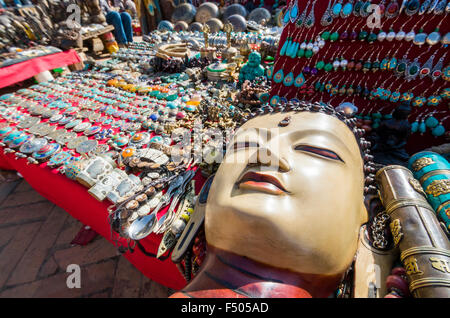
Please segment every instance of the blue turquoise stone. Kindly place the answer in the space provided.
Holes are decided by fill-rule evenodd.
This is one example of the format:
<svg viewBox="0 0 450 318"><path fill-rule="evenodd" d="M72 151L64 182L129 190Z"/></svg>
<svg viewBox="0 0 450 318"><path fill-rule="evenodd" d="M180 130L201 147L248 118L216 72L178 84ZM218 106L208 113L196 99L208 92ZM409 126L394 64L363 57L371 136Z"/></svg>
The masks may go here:
<svg viewBox="0 0 450 318"><path fill-rule="evenodd" d="M277 105L279 103L280 99L280 97L276 95L274 96L270 99L270 104L272 107Z"/></svg>
<svg viewBox="0 0 450 318"><path fill-rule="evenodd" d="M419 132L421 133L425 133L426 131L426 126L424 122L421 122L419 125Z"/></svg>
<svg viewBox="0 0 450 318"><path fill-rule="evenodd" d="M282 82L284 78L284 74L282 69L280 69L280 70L276 72L273 79L275 83L280 83Z"/></svg>
<svg viewBox="0 0 450 318"><path fill-rule="evenodd" d="M288 87L292 85L294 81L293 73L291 72L287 75L286 75L283 81L283 84Z"/></svg>
<svg viewBox="0 0 450 318"><path fill-rule="evenodd" d="M168 95L166 98L166 100L171 101L173 101L177 99L178 97L178 95L176 94L171 94L173 95Z"/></svg>
<svg viewBox="0 0 450 318"><path fill-rule="evenodd" d="M287 10L283 18L283 23L286 24L290 21L290 10Z"/></svg>
<svg viewBox="0 0 450 318"><path fill-rule="evenodd" d="M284 43L281 49L279 54L281 55L279 56L284 56L286 53L287 48L290 43L290 41L288 38Z"/></svg>
<svg viewBox="0 0 450 318"><path fill-rule="evenodd" d="M418 131L419 123L416 121L412 123L411 126L411 132L414 133Z"/></svg>
<svg viewBox="0 0 450 318"><path fill-rule="evenodd" d="M294 82L295 87L301 87L305 81L304 75L301 72L296 78Z"/></svg>
<svg viewBox="0 0 450 318"><path fill-rule="evenodd" d="M445 134L446 130L444 126L443 125L440 125L436 126L436 127L432 129L432 132L433 136L439 137Z"/></svg>
<svg viewBox="0 0 450 318"><path fill-rule="evenodd" d="M67 165L65 167L65 175L70 179L75 180L79 173L81 173L81 165L76 162L74 162Z"/></svg>
<svg viewBox="0 0 450 318"><path fill-rule="evenodd" d="M11 131L12 129L12 127L8 126L5 127L0 129L0 135L3 135Z"/></svg>
<svg viewBox="0 0 450 318"><path fill-rule="evenodd" d="M164 140L163 139L161 136L157 136L153 137L150 141L151 144L153 142L158 143L163 143Z"/></svg>
<svg viewBox="0 0 450 318"><path fill-rule="evenodd" d="M342 9L342 5L341 3L337 3L333 6L332 11L335 16L339 15Z"/></svg>
<svg viewBox="0 0 450 318"><path fill-rule="evenodd" d="M295 43L296 42L291 41L289 45L288 46L286 53L286 56L292 57L293 47L294 49Z"/></svg>
<svg viewBox="0 0 450 318"><path fill-rule="evenodd" d="M14 131L16 132L13 132L9 134L5 137L4 137L3 141L6 142L14 140L12 139L19 137L21 133L18 131Z"/></svg>
<svg viewBox="0 0 450 318"><path fill-rule="evenodd" d="M353 8L353 4L350 2L346 4L345 4L343 8L342 7L342 12L344 16L347 16L351 14Z"/></svg>
<svg viewBox="0 0 450 318"><path fill-rule="evenodd" d="M16 146L21 144L25 142L26 140L30 138L30 136L25 135L22 135L18 136L19 137L13 139L11 143L11 147L12 145L16 145Z"/></svg>
<svg viewBox="0 0 450 318"><path fill-rule="evenodd" d="M266 93L262 93L259 97L259 100L263 103L264 103L268 102L269 98L269 93L265 92Z"/></svg>
<svg viewBox="0 0 450 318"><path fill-rule="evenodd" d="M432 117L428 117L425 121L425 123L428 128L432 128L436 127L439 123L439 122L435 117L431 116Z"/></svg>
<svg viewBox="0 0 450 318"><path fill-rule="evenodd" d="M154 121L155 121L160 117L156 114L152 114L151 116L150 114L150 119Z"/></svg>
<svg viewBox="0 0 450 318"><path fill-rule="evenodd" d="M294 6L292 8L290 12L290 19L291 23L294 23L298 16L299 11L297 3L297 1Z"/></svg>
<svg viewBox="0 0 450 318"><path fill-rule="evenodd" d="M167 107L170 109L176 109L178 107L175 103L171 102L169 102L166 104L166 108Z"/></svg>

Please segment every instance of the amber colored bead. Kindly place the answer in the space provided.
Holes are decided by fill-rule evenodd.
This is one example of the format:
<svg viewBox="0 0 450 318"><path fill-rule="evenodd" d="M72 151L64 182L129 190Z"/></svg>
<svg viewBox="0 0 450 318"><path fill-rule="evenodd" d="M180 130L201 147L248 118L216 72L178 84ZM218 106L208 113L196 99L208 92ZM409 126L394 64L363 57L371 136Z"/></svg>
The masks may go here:
<svg viewBox="0 0 450 318"><path fill-rule="evenodd" d="M351 95L355 92L354 91L353 87L349 87L347 90L347 94L350 95Z"/></svg>
<svg viewBox="0 0 450 318"><path fill-rule="evenodd" d="M355 66L355 61L352 59L347 65L347 69L350 70L352 70Z"/></svg>

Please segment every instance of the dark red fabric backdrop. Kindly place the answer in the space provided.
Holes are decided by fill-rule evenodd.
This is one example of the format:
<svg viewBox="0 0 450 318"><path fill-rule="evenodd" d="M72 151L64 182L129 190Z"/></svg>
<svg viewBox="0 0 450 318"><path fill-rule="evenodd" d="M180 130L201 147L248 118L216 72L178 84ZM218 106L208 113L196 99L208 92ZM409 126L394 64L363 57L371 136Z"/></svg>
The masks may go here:
<svg viewBox="0 0 450 318"><path fill-rule="evenodd" d="M332 61L332 57L340 57L340 55L335 56L338 51L345 52L344 56L349 62L354 56L357 60L365 56L366 61L370 56L372 63L378 55L380 61L387 56L392 57L397 50L396 58L401 59L407 52L407 57L411 60L419 56L420 65L424 64L432 54L435 54L433 68L440 58L449 50L440 43L433 46L426 44L420 47L411 42L394 40L389 43L386 39L382 42L376 41L371 44L357 40L353 42L349 40L332 42L327 41L324 47L311 58L292 58L284 56L280 57L279 52L288 36L302 40L313 40L325 30L332 32L336 31L340 33L364 30L370 32L366 24L366 18L352 16L347 18L336 17L330 26L324 27L319 23L329 3L325 0L318 0L315 5L315 24L311 29L299 28L289 22L282 33L273 74L282 68L285 76L292 71L295 78L306 66L314 67L318 61ZM348 84L361 81L370 89L384 82L384 89L394 81L392 89L401 87L401 92L406 92L412 88L415 96L419 95L427 89L426 97L445 87L449 87L448 83L441 78L433 82L429 76L422 79L417 78L409 82L403 77L398 80L393 71L368 72L364 75L363 71L337 71L327 78L333 79L332 84ZM388 114L399 104L377 100L371 101L358 97L338 96L334 99L327 93L318 93L311 96L300 93L300 89L294 86L287 87L280 83L272 82L271 98L273 95L284 96L289 100L293 98L316 101L331 102L332 106L337 106L344 101L353 101L358 108L366 114L370 111L374 112L380 109L382 114ZM391 28L396 32L403 30L406 34L412 30L418 34L420 28L424 28L425 33L433 32L439 25L439 34L444 35L450 31L450 20L448 15L437 15L429 14L408 16L403 13L397 18L389 19L381 18L382 31L388 32ZM407 149L411 154L430 146L444 143L444 137L435 138L428 129L423 136L417 133L411 136ZM441 112L434 115L438 120L449 114L448 100L442 102L438 107L426 106L414 108L409 120L412 124L419 114L436 110ZM327 73L321 71L316 76L305 75L307 85L314 83L320 78L324 79ZM314 2L298 0L300 15L308 4ZM450 53L444 58L444 67L450 63ZM450 127L450 117L444 124L448 131ZM374 32L378 34L379 29L375 28ZM382 1L370 1L375 4ZM291 1L297 0L290 0L286 8L288 8ZM308 15L311 9L309 4ZM386 1L387 5L391 1Z"/></svg>

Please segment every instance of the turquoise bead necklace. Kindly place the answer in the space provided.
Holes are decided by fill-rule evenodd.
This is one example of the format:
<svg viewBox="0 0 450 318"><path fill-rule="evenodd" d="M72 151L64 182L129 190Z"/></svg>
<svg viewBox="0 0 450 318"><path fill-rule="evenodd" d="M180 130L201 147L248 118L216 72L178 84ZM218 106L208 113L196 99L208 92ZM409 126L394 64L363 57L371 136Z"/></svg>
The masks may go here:
<svg viewBox="0 0 450 318"><path fill-rule="evenodd" d="M286 40L283 44L282 48L280 51L280 56L287 56L293 58L297 57L299 50L300 46L302 46L298 40L303 33L305 29L311 29L314 23L314 13L313 13L315 1L312 6L313 7L309 16L306 18L306 13L308 9L308 3L305 9L298 19L290 21L293 23L296 21L298 22L295 24L296 28L287 36ZM307 36L304 37L307 38ZM318 46L317 49L318 52Z"/></svg>
<svg viewBox="0 0 450 318"><path fill-rule="evenodd" d="M427 130L430 130L431 134L436 137L444 136L446 129L443 124L450 116L446 116L439 120L434 117L434 114L441 113L445 113L445 111L439 112L434 111L430 113L424 114L419 114L411 125L411 133L420 133L422 136Z"/></svg>
<svg viewBox="0 0 450 318"><path fill-rule="evenodd" d="M293 54L295 43L292 39L294 38L294 36L293 35L297 33L295 37L299 37L304 33L305 29L299 28L291 28L291 29L286 38L283 44L279 54L281 56L289 56Z"/></svg>

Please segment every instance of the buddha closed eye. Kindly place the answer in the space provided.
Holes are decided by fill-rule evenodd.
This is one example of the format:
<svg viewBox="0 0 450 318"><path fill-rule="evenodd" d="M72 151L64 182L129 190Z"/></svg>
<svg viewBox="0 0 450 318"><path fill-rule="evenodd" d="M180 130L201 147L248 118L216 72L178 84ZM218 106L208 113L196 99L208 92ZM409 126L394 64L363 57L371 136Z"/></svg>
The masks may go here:
<svg viewBox="0 0 450 318"><path fill-rule="evenodd" d="M293 149L300 151L306 152L320 156L329 159L340 161L344 163L345 163L338 154L330 150L317 147L315 147L307 145L298 145Z"/></svg>
<svg viewBox="0 0 450 318"><path fill-rule="evenodd" d="M302 144L297 145L293 147L296 151L300 151L314 155L324 158L342 162L345 163L340 156L333 151L328 149ZM232 150L236 151L239 150L253 148L260 148L260 144L258 142L248 141L243 142L235 142L232 147Z"/></svg>

